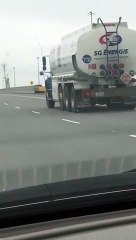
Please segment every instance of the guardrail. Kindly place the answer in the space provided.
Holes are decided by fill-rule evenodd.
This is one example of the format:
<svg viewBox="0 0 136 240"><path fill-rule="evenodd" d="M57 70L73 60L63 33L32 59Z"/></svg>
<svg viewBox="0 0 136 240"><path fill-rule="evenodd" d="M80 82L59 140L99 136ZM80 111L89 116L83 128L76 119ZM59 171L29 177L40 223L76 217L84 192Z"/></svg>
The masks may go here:
<svg viewBox="0 0 136 240"><path fill-rule="evenodd" d="M100 159L92 161L74 162L51 164L33 166L27 166L24 168L22 167L11 170L0 170L0 191L31 186L53 182L57 182L62 181L74 179L84 178L107 175L115 174L130 170L136 168L136 156L125 156L127 157L122 157L107 159Z"/></svg>
<svg viewBox="0 0 136 240"><path fill-rule="evenodd" d="M35 92L35 86L36 88L35 84L34 86L28 86L16 87L4 89L0 89L0 94L4 94L2 93L9 94L34 94ZM36 93L38 93L38 92L39 91L39 93L42 93L42 92L42 91L40 91L38 90L41 90L42 89L38 89L38 86L37 89ZM43 90L43 92L43 93L45 92ZM44 88L43 86L42 88Z"/></svg>
<svg viewBox="0 0 136 240"><path fill-rule="evenodd" d="M16 94L22 94L20 93L24 94L22 93L28 94L26 93L30 94L28 93L34 93L34 90L35 86L24 86L20 87L16 87L4 89L0 89L0 93L9 93L13 94L11 93Z"/></svg>

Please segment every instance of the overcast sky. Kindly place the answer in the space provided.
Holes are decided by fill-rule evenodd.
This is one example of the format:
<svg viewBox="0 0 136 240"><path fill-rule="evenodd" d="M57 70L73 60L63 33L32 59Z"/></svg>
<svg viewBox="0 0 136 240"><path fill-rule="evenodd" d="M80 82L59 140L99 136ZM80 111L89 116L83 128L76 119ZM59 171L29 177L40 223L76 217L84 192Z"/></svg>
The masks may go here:
<svg viewBox="0 0 136 240"><path fill-rule="evenodd" d="M16 80L18 86L23 85L30 84L30 80L37 84L37 56L41 57L41 51L39 45L39 41L42 47L43 54L48 54L53 45L59 42L60 38L66 34L70 33L72 31L89 24L90 19L87 13L91 11L95 12L94 21L100 16L105 21L117 21L120 16L122 16L124 22L126 20L131 28L136 29L136 4L135 0L0 0L0 88L2 87L3 69L2 65L7 63L6 70L10 79L11 86L13 86L13 67L16 67Z"/></svg>

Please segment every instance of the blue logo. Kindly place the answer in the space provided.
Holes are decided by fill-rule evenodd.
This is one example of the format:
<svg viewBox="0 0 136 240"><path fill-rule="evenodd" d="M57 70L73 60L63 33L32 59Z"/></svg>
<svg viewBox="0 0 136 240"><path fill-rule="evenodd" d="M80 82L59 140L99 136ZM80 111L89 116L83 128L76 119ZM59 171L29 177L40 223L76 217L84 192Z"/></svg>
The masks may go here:
<svg viewBox="0 0 136 240"><path fill-rule="evenodd" d="M83 62L87 64L89 64L92 60L91 56L89 55L84 55L82 59Z"/></svg>

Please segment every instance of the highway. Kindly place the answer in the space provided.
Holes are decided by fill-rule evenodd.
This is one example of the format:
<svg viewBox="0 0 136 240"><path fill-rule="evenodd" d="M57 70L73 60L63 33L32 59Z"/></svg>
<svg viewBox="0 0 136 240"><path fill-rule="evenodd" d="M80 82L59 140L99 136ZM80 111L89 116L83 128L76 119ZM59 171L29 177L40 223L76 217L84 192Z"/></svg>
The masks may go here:
<svg viewBox="0 0 136 240"><path fill-rule="evenodd" d="M131 169L136 167L136 110L122 111L110 111L103 107L98 107L94 110L88 112L70 113L61 111L56 103L56 109L47 109L44 95L24 94L0 94L0 191L49 182L67 180L73 178L87 177L115 173Z"/></svg>

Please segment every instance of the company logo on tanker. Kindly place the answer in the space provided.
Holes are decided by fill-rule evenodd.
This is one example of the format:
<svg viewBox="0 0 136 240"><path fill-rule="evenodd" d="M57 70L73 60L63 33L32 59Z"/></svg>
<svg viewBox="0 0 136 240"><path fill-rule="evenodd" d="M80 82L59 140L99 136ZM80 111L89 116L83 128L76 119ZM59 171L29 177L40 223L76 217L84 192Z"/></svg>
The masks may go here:
<svg viewBox="0 0 136 240"><path fill-rule="evenodd" d="M92 60L91 56L89 55L84 55L82 59L82 60L85 64L89 64Z"/></svg>
<svg viewBox="0 0 136 240"><path fill-rule="evenodd" d="M116 36L115 34L111 33L107 33L107 37L108 45L111 46L115 46L121 43L122 41L122 37L119 35ZM105 44L106 46L106 35L104 35L100 37L99 40L100 44Z"/></svg>

